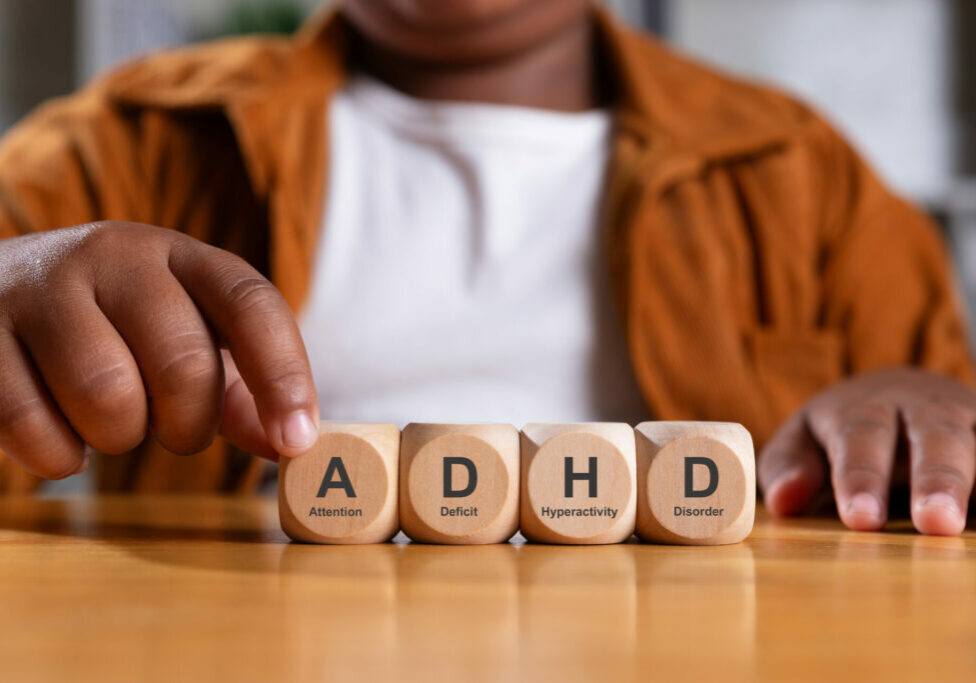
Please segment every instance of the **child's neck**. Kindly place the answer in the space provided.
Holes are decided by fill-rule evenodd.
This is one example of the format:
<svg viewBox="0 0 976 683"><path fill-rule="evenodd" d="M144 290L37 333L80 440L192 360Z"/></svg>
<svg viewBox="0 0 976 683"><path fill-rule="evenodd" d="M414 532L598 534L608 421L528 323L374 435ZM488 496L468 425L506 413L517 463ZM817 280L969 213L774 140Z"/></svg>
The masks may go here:
<svg viewBox="0 0 976 683"><path fill-rule="evenodd" d="M357 50L358 63L369 73L401 91L418 98L503 104L566 111L581 111L599 106L603 99L596 74L597 65L591 21L585 17L530 49L504 59L457 65L434 64L412 60L388 52L373 44L363 42Z"/></svg>

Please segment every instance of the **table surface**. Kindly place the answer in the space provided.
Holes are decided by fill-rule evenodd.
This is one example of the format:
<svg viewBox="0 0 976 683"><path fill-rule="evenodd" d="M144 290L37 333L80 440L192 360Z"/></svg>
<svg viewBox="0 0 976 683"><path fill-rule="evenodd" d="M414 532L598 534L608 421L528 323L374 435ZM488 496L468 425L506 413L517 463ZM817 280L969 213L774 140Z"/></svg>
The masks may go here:
<svg viewBox="0 0 976 683"><path fill-rule="evenodd" d="M957 538L921 537L902 524L883 534L847 532L834 520L775 521L760 512L754 534L743 544L721 547L668 547L633 543L589 548L513 544L453 548L406 544L334 547L290 544L278 528L275 501L234 498L95 497L71 499L0 499L0 679L5 680L206 680L210 681L395 680L695 680L973 680L976 675L976 533Z"/></svg>

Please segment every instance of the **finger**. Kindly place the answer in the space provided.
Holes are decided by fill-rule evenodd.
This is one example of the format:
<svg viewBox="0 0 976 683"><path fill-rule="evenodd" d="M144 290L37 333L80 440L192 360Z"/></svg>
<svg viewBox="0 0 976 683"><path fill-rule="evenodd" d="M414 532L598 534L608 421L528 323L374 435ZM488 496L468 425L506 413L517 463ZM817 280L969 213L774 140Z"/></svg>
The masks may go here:
<svg viewBox="0 0 976 683"><path fill-rule="evenodd" d="M971 424L948 415L907 414L906 421L911 467L911 514L915 526L921 534L958 535L965 527L968 502L976 473L976 443Z"/></svg>
<svg viewBox="0 0 976 683"><path fill-rule="evenodd" d="M33 474L48 479L59 479L84 471L88 463L83 444L56 407L31 360L15 337L6 330L0 333L0 393L0 449Z"/></svg>
<svg viewBox="0 0 976 683"><path fill-rule="evenodd" d="M832 406L818 409L811 413L811 427L814 435L820 443L824 444L831 467L831 477L839 516L849 528L857 530L877 530L883 527L887 519L890 481L897 443L898 426L894 408L885 406L860 406L848 409L838 409Z"/></svg>
<svg viewBox="0 0 976 683"><path fill-rule="evenodd" d="M224 387L219 351L201 314L185 290L163 265L143 275L131 275L126 287L99 288L98 299L101 308L119 331L139 366L147 394L152 432L162 445L171 451L186 454L198 452L210 445L218 431Z"/></svg>
<svg viewBox="0 0 976 683"><path fill-rule="evenodd" d="M123 340L89 295L68 296L52 296L49 309L22 318L18 331L59 409L82 440L97 451L113 454L129 451L142 442L147 431L147 409L144 388L136 363Z"/></svg>
<svg viewBox="0 0 976 683"><path fill-rule="evenodd" d="M170 259L170 268L227 344L247 387L253 395L260 419L269 441L278 453L288 456L300 455L314 445L318 435L318 404L305 347L292 313L278 291L254 269L239 258L219 249L195 242L185 241L174 244Z"/></svg>
<svg viewBox="0 0 976 683"><path fill-rule="evenodd" d="M826 463L821 450L809 430L804 413L799 410L781 426L762 450L758 462L758 475L767 509L775 515L786 516L800 513L816 500L826 483Z"/></svg>
<svg viewBox="0 0 976 683"><path fill-rule="evenodd" d="M220 432L228 441L245 451L272 461L278 461L278 455L268 440L259 418L253 396L247 388L229 353L223 350L222 354L224 363L226 382L223 415Z"/></svg>

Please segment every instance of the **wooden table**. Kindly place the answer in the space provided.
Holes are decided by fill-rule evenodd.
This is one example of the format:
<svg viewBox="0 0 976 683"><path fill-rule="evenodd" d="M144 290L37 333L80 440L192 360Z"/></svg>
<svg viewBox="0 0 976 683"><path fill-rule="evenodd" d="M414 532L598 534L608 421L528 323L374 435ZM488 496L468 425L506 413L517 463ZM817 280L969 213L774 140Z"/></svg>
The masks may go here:
<svg viewBox="0 0 976 683"><path fill-rule="evenodd" d="M477 547L444 547L397 544L355 547L290 545L278 528L275 502L255 499L118 497L62 500L0 499L0 680L124 680L193 681L412 680L434 681L711 680L976 680L976 533L949 539L919 537L903 525L886 534L846 533L835 520L773 521L761 514L752 538L736 547L686 548L631 544L596 547L556 547L512 544Z"/></svg>

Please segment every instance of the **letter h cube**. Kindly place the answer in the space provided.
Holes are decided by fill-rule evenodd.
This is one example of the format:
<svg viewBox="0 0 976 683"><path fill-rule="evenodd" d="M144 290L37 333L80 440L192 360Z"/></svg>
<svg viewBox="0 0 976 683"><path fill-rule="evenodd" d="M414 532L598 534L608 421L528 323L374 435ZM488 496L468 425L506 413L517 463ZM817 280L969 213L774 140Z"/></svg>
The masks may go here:
<svg viewBox="0 0 976 683"><path fill-rule="evenodd" d="M634 432L629 425L621 423L581 423L577 424L527 424L521 432L522 472L521 483L521 530L528 540L561 544L600 544L623 542L634 533L637 495Z"/></svg>

